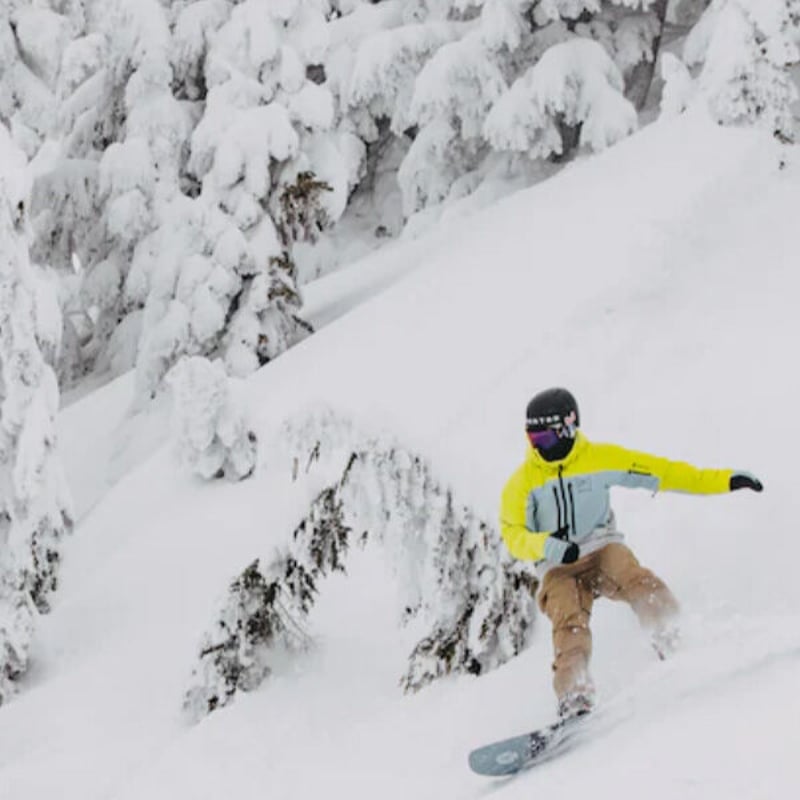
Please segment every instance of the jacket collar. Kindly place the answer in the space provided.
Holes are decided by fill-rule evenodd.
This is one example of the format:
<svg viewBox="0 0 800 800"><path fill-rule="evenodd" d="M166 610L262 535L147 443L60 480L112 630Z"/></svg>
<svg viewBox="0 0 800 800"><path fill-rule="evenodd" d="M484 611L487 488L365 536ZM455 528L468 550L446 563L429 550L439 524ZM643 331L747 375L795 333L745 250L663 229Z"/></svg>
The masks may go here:
<svg viewBox="0 0 800 800"><path fill-rule="evenodd" d="M578 458L580 454L588 445L588 441L580 430L576 432L574 446L565 458L555 461L548 461L542 457L536 449L528 441L528 446L527 459L541 469L547 472L557 473L560 468L565 468L571 463Z"/></svg>

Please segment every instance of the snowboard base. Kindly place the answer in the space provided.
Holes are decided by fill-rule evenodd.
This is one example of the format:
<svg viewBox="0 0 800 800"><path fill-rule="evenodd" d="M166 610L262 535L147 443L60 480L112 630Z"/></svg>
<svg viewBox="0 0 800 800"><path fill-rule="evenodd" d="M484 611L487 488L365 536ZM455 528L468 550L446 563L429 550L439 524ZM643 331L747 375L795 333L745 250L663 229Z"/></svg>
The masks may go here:
<svg viewBox="0 0 800 800"><path fill-rule="evenodd" d="M552 758L563 750L582 721L591 715L587 714L565 720L560 720L537 730L498 741L471 751L468 759L470 768L477 774L496 777L509 776Z"/></svg>

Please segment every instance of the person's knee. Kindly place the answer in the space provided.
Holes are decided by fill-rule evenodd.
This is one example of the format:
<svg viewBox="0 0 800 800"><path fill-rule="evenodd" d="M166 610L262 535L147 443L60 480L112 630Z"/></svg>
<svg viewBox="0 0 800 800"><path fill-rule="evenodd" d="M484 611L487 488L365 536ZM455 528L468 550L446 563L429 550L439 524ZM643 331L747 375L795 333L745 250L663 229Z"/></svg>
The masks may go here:
<svg viewBox="0 0 800 800"><path fill-rule="evenodd" d="M545 583L539 598L539 608L551 621L555 627L565 624L566 620L576 616L588 618L591 612L591 598L585 598L577 581L573 580L556 581L549 585Z"/></svg>
<svg viewBox="0 0 800 800"><path fill-rule="evenodd" d="M606 545L603 549L600 564L600 570L619 584L624 583L625 576L635 574L643 569L635 555L626 545L617 542Z"/></svg>
<svg viewBox="0 0 800 800"><path fill-rule="evenodd" d="M560 604L551 602L548 606L546 613L551 622L554 634L559 631L581 630L585 629L588 630L590 622L590 613L580 606L573 603Z"/></svg>
<svg viewBox="0 0 800 800"><path fill-rule="evenodd" d="M664 625L679 614L679 605L676 599L665 583L651 573L646 573L633 580L624 587L623 595L635 612L643 626L650 629L656 629Z"/></svg>

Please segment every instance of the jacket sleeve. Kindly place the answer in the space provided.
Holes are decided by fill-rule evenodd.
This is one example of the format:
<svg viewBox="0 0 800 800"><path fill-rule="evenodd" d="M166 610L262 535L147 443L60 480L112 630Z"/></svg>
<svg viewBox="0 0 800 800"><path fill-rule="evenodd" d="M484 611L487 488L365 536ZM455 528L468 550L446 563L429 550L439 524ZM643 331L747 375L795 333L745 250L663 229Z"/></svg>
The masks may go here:
<svg viewBox="0 0 800 800"><path fill-rule="evenodd" d="M519 560L537 561L544 558L544 546L549 533L532 531L527 527L528 497L531 487L527 485L523 470L518 470L507 483L502 494L500 517L502 538L511 554Z"/></svg>
<svg viewBox="0 0 800 800"><path fill-rule="evenodd" d="M690 464L614 446L609 446L609 459L613 464L612 475L616 476L612 483L633 488L647 488L653 491L669 491L696 494L708 494L725 493L730 491L730 478L733 473L731 469L701 469Z"/></svg>

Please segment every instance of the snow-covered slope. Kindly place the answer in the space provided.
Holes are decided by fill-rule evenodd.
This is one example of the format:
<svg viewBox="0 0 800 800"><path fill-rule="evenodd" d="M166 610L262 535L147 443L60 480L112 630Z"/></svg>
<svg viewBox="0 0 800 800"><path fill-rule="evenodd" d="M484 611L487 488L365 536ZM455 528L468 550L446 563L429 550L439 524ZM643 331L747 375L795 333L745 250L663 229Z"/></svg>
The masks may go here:
<svg viewBox="0 0 800 800"><path fill-rule="evenodd" d="M405 244L412 269L340 317L333 301L327 327L252 377L250 399L258 420L263 462L255 478L238 485L201 485L180 475L165 448L120 481L85 518L68 549L56 610L42 622L33 669L22 694L0 712L0 796L21 800L157 800L229 798L470 798L495 790L510 800L532 796L783 798L793 792L795 726L800 714L800 584L795 577L797 557L794 445L798 440L797 277L793 248L800 197L800 169L767 138L686 118L652 126L599 157L572 166L556 178L436 233L436 245ZM380 550L353 555L347 576L328 579L312 620L319 648L285 667L260 689L190 728L179 710L201 633L211 621L227 582L252 559L283 544L302 512L272 472L271 447L284 421L331 409L363 430L389 434L429 459L437 474L486 517L494 518L501 485L523 454L522 412L531 392L562 382L579 396L586 435L708 465L749 468L765 480L766 492L706 498L623 492L614 498L621 525L640 556L670 583L685 606L685 649L669 663L655 663L627 608L600 602L595 613L595 675L613 724L574 753L506 784L487 783L468 772L465 753L477 744L547 721L553 713L548 625L542 624L529 651L490 675L442 681L411 698L396 688L409 647L397 623L401 590ZM340 283L344 295L377 284L371 257ZM84 424L102 427L98 410ZM391 262L402 265L402 245Z"/></svg>

